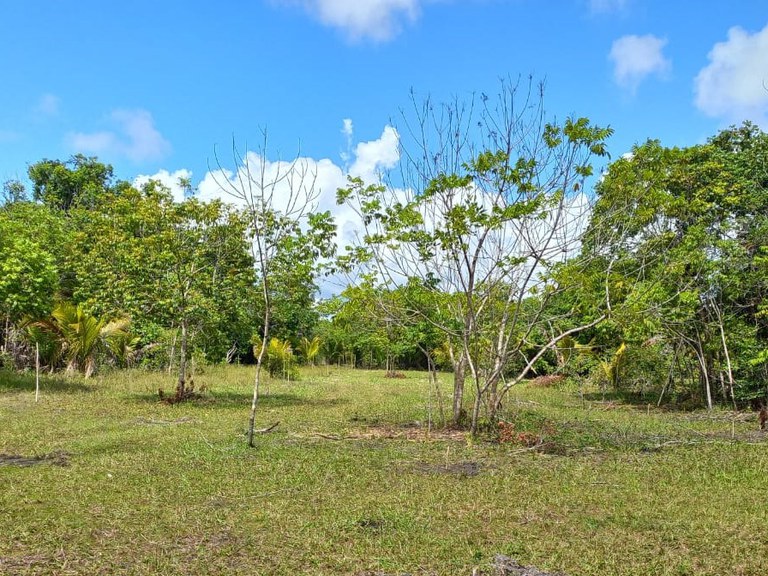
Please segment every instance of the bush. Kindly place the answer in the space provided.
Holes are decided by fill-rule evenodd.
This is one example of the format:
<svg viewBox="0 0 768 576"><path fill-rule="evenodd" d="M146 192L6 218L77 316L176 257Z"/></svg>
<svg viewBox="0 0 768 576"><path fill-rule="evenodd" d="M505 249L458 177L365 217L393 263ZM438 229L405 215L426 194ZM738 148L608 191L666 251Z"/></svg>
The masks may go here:
<svg viewBox="0 0 768 576"><path fill-rule="evenodd" d="M271 377L280 378L288 380L297 380L299 376L297 361L290 343L288 340L281 341L279 338L273 338L269 341L263 362ZM257 336L252 339L254 356L258 358L261 347L261 343Z"/></svg>

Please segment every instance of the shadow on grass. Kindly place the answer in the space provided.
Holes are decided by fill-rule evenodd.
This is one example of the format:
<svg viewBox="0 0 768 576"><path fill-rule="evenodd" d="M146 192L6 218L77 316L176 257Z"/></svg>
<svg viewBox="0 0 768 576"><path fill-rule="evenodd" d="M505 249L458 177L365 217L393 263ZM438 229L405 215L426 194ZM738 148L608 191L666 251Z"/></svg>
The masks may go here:
<svg viewBox="0 0 768 576"><path fill-rule="evenodd" d="M323 399L314 398L284 393L262 394L259 398L259 405L263 407L276 408L294 406L321 407L330 407L348 404L349 400L343 398ZM206 392L195 398L189 399L176 405L213 407L214 408L240 408L251 405L252 397L251 393L225 392ZM156 394L140 394L133 397L139 401L149 403L161 403L160 397Z"/></svg>
<svg viewBox="0 0 768 576"><path fill-rule="evenodd" d="M641 407L645 410L649 403L655 407L658 400L658 393L648 392L644 394L634 392L618 391L606 391L605 393L601 392L590 392L583 395L584 400L589 402L621 404L634 407Z"/></svg>
<svg viewBox="0 0 768 576"><path fill-rule="evenodd" d="M90 392L94 390L94 386L87 385L78 379L46 374L41 376L40 381L40 390L44 393L71 393ZM7 392L35 392L35 375L31 373L18 373L0 369L0 393Z"/></svg>

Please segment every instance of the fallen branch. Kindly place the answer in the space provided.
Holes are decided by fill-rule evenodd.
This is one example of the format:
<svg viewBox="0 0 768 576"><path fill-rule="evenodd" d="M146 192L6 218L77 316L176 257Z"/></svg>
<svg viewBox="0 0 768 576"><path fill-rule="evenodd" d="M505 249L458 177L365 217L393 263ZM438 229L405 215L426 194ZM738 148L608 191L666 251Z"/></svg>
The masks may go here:
<svg viewBox="0 0 768 576"><path fill-rule="evenodd" d="M265 428L254 430L254 433L263 434L267 433L271 431L277 427L280 423L280 421L279 421Z"/></svg>
<svg viewBox="0 0 768 576"><path fill-rule="evenodd" d="M350 436L341 436L322 433L315 433L314 436L330 440L334 440L338 441L346 439L354 438L356 437Z"/></svg>

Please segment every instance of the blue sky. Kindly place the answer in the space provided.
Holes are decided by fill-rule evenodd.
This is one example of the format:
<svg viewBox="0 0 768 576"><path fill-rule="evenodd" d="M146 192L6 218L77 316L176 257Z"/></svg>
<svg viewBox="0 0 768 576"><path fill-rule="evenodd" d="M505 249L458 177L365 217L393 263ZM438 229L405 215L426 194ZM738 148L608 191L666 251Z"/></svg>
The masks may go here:
<svg viewBox="0 0 768 576"><path fill-rule="evenodd" d="M226 153L234 137L243 150L259 141L261 128L269 130L269 161L292 156L297 150L323 168L324 204L332 205L331 197L348 169L366 175L395 164L397 134L387 127L409 101L409 89L441 99L496 92L499 78L533 75L546 81L546 108L552 116L587 116L595 123L616 129L609 147L614 158L650 137L669 145L693 145L731 124L750 119L768 129L768 10L761 0L322 0L133 0L129 2L34 0L0 0L0 181L24 177L28 165L43 158L65 159L78 151L112 164L119 178L159 175L171 182L185 174L205 193L209 162L214 163L214 146Z"/></svg>

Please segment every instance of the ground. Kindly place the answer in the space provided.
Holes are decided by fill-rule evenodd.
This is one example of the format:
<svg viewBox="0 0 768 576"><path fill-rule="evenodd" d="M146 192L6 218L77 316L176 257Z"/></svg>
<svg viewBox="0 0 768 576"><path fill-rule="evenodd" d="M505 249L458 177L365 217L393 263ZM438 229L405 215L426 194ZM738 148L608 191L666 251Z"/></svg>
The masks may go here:
<svg viewBox="0 0 768 576"><path fill-rule="evenodd" d="M211 367L195 377L208 390L197 400L169 406L157 400L157 388L172 388L173 377L139 371L105 374L89 380L53 377L43 379L40 402L34 403L34 378L0 373L0 574L125 575L306 574L329 575L399 574L436 575L504 574L497 558L546 571L578 575L764 574L763 559L768 557L766 489L768 446L753 414L717 411L678 412L656 409L655 405L580 394L563 382L547 388L523 383L505 401L505 435L494 428L475 440L462 431L442 429L425 373L408 372L405 379L387 379L382 372L319 368L304 371L299 382L269 381L260 403L257 427L281 423L249 449L245 437L253 372L247 367ZM451 378L441 377L447 395Z"/></svg>

